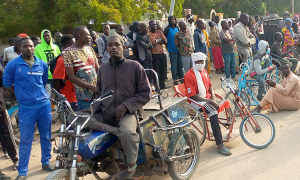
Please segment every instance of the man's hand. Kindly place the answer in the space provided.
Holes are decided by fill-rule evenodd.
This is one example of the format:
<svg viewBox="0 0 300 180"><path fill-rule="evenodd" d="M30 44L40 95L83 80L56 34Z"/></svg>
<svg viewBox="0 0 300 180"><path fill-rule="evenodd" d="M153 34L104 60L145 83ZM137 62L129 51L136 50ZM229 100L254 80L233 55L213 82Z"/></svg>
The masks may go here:
<svg viewBox="0 0 300 180"><path fill-rule="evenodd" d="M217 111L219 109L219 105L214 101L212 100L208 102L211 103L215 108Z"/></svg>
<svg viewBox="0 0 300 180"><path fill-rule="evenodd" d="M128 110L126 106L122 104L118 106L116 110L116 116L117 120L122 120L125 114Z"/></svg>
<svg viewBox="0 0 300 180"><path fill-rule="evenodd" d="M272 87L275 88L276 84L277 83L272 80L266 80L267 84Z"/></svg>

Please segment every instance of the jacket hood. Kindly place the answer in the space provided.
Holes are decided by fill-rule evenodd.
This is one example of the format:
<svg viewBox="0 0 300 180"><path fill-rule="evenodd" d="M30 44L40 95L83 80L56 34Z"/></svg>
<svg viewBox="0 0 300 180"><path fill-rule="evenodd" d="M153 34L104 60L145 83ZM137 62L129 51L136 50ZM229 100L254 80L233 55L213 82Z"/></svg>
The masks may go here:
<svg viewBox="0 0 300 180"><path fill-rule="evenodd" d="M169 26L173 27L172 26L171 21L172 18L175 18L176 24L175 22L175 27L177 27L177 19L173 16L169 16L168 18Z"/></svg>
<svg viewBox="0 0 300 180"><path fill-rule="evenodd" d="M263 40L260 40L258 44L258 49L259 47L258 53L262 55L264 55L266 52L266 47L268 46L268 42Z"/></svg>
<svg viewBox="0 0 300 180"><path fill-rule="evenodd" d="M133 25L132 26L131 32L135 32L136 29L139 24L139 22L138 21L134 21Z"/></svg>
<svg viewBox="0 0 300 180"><path fill-rule="evenodd" d="M47 30L50 34L50 41L49 45L50 47L53 43L52 40L52 36L50 30L45 29L45 31L44 29L41 33L41 45L44 46L48 46L48 45L45 41L43 37L44 32L47 32Z"/></svg>

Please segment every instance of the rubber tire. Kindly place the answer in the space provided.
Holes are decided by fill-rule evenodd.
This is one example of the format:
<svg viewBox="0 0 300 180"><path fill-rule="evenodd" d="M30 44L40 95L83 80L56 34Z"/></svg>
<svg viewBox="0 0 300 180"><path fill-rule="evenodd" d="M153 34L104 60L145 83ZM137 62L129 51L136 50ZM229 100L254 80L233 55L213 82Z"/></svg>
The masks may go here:
<svg viewBox="0 0 300 180"><path fill-rule="evenodd" d="M57 170L56 170L52 172L47 176L45 180L60 180L62 178L66 178L64 179L69 180L70 172L70 170L66 169L59 169ZM76 174L75 180L79 180L79 179Z"/></svg>
<svg viewBox="0 0 300 180"><path fill-rule="evenodd" d="M202 113L191 105L192 104L187 103L188 107L189 106L188 108L194 109L194 111L198 111L199 113L199 120L194 122L193 124L198 123L199 123L200 127L201 126L199 121L201 121L203 124L203 135L201 139L199 141L200 146L203 146L201 145L205 142L206 138L207 130L205 121L203 115L202 117ZM192 125L191 126L194 128ZM198 131L197 128L196 130Z"/></svg>
<svg viewBox="0 0 300 180"><path fill-rule="evenodd" d="M249 96L243 91L241 91L241 94L247 98L248 102L248 104L245 104L248 110L249 109L250 109L251 102ZM227 93L226 94L224 99L230 102L229 95L233 93L231 91ZM238 110L236 112L236 117L240 117L240 114ZM236 93L239 93L239 90L235 90Z"/></svg>
<svg viewBox="0 0 300 180"><path fill-rule="evenodd" d="M200 144L199 139L196 132L194 130L188 129L186 130L190 133L191 139L194 135L194 139L196 140L195 148L196 146L198 153L196 153L197 158L193 169L191 171L187 176L182 176L179 174L177 172L174 165L174 162L167 162L168 166L168 170L170 175L173 180L187 180L191 178L196 169L200 159ZM177 142L181 140L181 137L183 137L182 131L179 131L179 133L175 133L172 137L168 147L168 156L175 156L176 147L175 149L174 147L176 146Z"/></svg>
<svg viewBox="0 0 300 180"><path fill-rule="evenodd" d="M245 143L246 144L250 147L256 149L263 149L267 147L274 141L276 132L275 127L273 123L266 115L262 114L252 114L252 116L262 116L271 124L272 130L273 134L272 132L272 136L269 141L269 142L263 145L254 145L246 139L244 134L243 129L244 124L249 117L249 115L245 117L242 121L240 125L240 134L242 139Z"/></svg>

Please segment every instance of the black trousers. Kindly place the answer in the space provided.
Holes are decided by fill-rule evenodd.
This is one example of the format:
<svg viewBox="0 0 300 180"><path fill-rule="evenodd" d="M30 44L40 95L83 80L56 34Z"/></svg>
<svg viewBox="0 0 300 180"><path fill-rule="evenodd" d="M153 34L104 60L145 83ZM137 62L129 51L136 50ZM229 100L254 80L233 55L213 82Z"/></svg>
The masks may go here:
<svg viewBox="0 0 300 180"><path fill-rule="evenodd" d="M143 67L145 69L151 69L153 68L152 64L152 60L150 59L146 59L142 61L140 61L140 63ZM152 79L153 74L152 72L146 71L147 76L150 83L150 84L153 83L153 77Z"/></svg>
<svg viewBox="0 0 300 180"><path fill-rule="evenodd" d="M167 60L165 54L154 54L152 55L153 61L153 63L152 61L154 72L155 70L158 76L159 83L160 89L166 88L165 87L166 72L167 66L166 68L167 62Z"/></svg>
<svg viewBox="0 0 300 180"><path fill-rule="evenodd" d="M18 161L16 147L14 142L13 137L11 137L9 132L8 125L7 111L5 110L0 112L0 142L2 146L3 149L6 150L9 156L13 162Z"/></svg>
<svg viewBox="0 0 300 180"><path fill-rule="evenodd" d="M208 103L207 103L205 104L204 105L205 111L208 116L210 119L211 127L215 138L216 144L216 145L223 144L222 134L221 131L218 119L218 113L214 106L212 104ZM199 110L202 111L202 109Z"/></svg>

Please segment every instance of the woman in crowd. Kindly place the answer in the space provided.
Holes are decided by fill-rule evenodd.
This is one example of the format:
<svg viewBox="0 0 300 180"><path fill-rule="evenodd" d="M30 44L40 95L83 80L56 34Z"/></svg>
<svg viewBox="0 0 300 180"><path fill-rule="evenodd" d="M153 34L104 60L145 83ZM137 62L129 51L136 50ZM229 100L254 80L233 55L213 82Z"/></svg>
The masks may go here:
<svg viewBox="0 0 300 180"><path fill-rule="evenodd" d="M215 25L217 25L213 22L209 22L210 30L210 36L212 55L213 53L214 64L216 71L217 74L220 74L224 72L224 64L222 55L221 42L219 35L219 34L215 28Z"/></svg>
<svg viewBox="0 0 300 180"><path fill-rule="evenodd" d="M287 18L285 21L285 26L281 31L283 35L284 38L283 43L283 52L287 52L289 48L295 45L295 43L293 37L294 35L292 25L293 22L291 18ZM291 55L294 53L290 53Z"/></svg>

